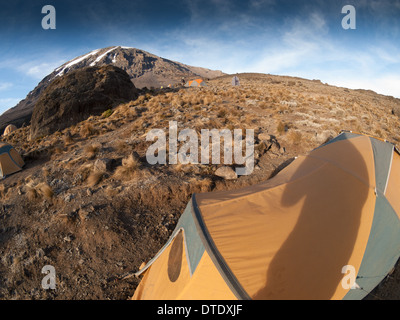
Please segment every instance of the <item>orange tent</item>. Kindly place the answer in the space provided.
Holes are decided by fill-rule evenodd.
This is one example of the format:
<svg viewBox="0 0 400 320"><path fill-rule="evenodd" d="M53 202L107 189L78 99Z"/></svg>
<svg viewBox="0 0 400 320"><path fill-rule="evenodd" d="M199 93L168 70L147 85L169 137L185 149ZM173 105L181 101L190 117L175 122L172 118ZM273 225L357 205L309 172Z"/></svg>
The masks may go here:
<svg viewBox="0 0 400 320"><path fill-rule="evenodd" d="M24 166L24 162L19 153L10 145L6 143L0 143L0 178L4 178L6 176L16 172L21 171L23 166Z"/></svg>
<svg viewBox="0 0 400 320"><path fill-rule="evenodd" d="M400 255L400 156L393 144L366 136L345 132L330 142L295 160L273 178L256 185L237 190L199 194L194 194L169 240L156 256L135 275L143 277L132 299L200 299L204 300L241 299L276 299L291 300L362 299L381 282L393 268Z"/></svg>
<svg viewBox="0 0 400 320"><path fill-rule="evenodd" d="M201 79L195 79L197 80L192 80L187 82L185 85L185 87L202 87L206 86L205 82Z"/></svg>

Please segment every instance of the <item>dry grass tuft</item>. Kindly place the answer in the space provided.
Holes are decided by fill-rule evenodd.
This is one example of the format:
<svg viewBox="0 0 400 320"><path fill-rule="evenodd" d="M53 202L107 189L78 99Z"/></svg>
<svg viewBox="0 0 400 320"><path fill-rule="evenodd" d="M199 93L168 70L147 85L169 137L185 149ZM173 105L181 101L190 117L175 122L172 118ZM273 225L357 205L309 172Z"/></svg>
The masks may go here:
<svg viewBox="0 0 400 320"><path fill-rule="evenodd" d="M87 179L88 185L88 186L92 187L96 185L103 179L105 172L97 170L91 172Z"/></svg>
<svg viewBox="0 0 400 320"><path fill-rule="evenodd" d="M115 170L114 177L119 180L131 180L136 177L137 177L140 172L140 161L137 157L132 154L122 160L122 165L120 166Z"/></svg>
<svg viewBox="0 0 400 320"><path fill-rule="evenodd" d="M64 134L63 139L64 145L67 146L73 144L75 142L71 135L70 131L68 131Z"/></svg>
<svg viewBox="0 0 400 320"><path fill-rule="evenodd" d="M39 191L39 193L43 198L47 199L51 199L54 195L54 193L52 189L47 183L44 182L39 184L38 183L37 187Z"/></svg>
<svg viewBox="0 0 400 320"><path fill-rule="evenodd" d="M42 170L43 177L46 178L48 177L50 173L49 168L45 167L43 167Z"/></svg>
<svg viewBox="0 0 400 320"><path fill-rule="evenodd" d="M91 136L94 135L96 135L100 132L89 123L87 122L81 127L80 132L80 134L81 136L86 138Z"/></svg>
<svg viewBox="0 0 400 320"><path fill-rule="evenodd" d="M115 148L119 153L123 153L127 152L130 148L129 144L126 141L122 140L117 140L115 144Z"/></svg>
<svg viewBox="0 0 400 320"><path fill-rule="evenodd" d="M277 126L277 132L282 135L282 134L286 133L287 129L288 131L288 126L284 123L281 121L280 121Z"/></svg>
<svg viewBox="0 0 400 320"><path fill-rule="evenodd" d="M5 197L7 191L5 186L3 185L5 184L0 184L0 199L4 199L2 198Z"/></svg>
<svg viewBox="0 0 400 320"><path fill-rule="evenodd" d="M31 180L26 184L25 188L26 190L26 194L28 198L31 202L40 200L45 199L49 200L53 198L54 194L53 190L52 189L46 182L42 182L37 184L32 180Z"/></svg>
<svg viewBox="0 0 400 320"><path fill-rule="evenodd" d="M300 144L302 140L303 136L301 132L297 131L291 130L288 135L288 137L293 144L296 145Z"/></svg>
<svg viewBox="0 0 400 320"><path fill-rule="evenodd" d="M101 150L101 146L102 147L100 143L93 143L95 144L91 144L85 147L85 152L89 159L91 159L95 157L97 153Z"/></svg>

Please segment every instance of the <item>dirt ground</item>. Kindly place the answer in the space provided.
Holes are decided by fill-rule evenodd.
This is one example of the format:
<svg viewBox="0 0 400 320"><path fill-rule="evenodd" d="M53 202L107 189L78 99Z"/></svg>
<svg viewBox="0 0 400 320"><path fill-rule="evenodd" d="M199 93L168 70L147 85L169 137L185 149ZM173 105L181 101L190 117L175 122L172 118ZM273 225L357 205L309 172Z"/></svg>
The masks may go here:
<svg viewBox="0 0 400 320"><path fill-rule="evenodd" d="M29 142L29 127L22 128L1 139L12 144L24 157L26 164L23 170L0 181L0 299L124 300L131 298L140 280L134 277L121 278L139 269L140 265L152 258L167 240L193 193L232 189L254 184L269 178L290 162L296 156L310 151L343 130L352 130L377 136L396 142L400 142L399 119L392 112L392 108L400 106L399 100L369 92L328 86L316 81L266 75L240 75L242 87L233 89L230 85L231 76L210 81L208 88L171 90L146 93L135 102L117 107L111 116L95 116L66 130ZM152 128L167 128L171 120L191 128L251 128L255 130L256 142L255 150L256 166L253 174L234 180L226 180L215 175L216 165L149 165L146 160L146 151L151 142L146 141L146 133ZM400 299L399 272L397 267L366 299ZM56 274L56 290L44 290L41 285L45 275L41 271L45 265L54 266ZM269 134L269 139L262 138L261 134ZM127 160L132 153L135 160Z"/></svg>

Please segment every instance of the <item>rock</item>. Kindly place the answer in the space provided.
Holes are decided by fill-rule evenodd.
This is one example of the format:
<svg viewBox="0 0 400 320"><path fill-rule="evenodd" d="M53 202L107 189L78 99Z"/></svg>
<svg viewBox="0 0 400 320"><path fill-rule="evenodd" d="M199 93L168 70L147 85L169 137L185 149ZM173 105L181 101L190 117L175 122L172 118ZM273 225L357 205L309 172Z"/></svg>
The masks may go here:
<svg viewBox="0 0 400 320"><path fill-rule="evenodd" d="M237 173L230 167L225 166L217 169L214 174L226 180L233 180L238 178Z"/></svg>
<svg viewBox="0 0 400 320"><path fill-rule="evenodd" d="M40 248L36 250L36 257L39 258L43 258L45 255L45 253L43 249L41 248Z"/></svg>
<svg viewBox="0 0 400 320"><path fill-rule="evenodd" d="M263 141L268 142L271 140L271 136L269 134L265 133L260 133L258 136L259 141Z"/></svg>
<svg viewBox="0 0 400 320"><path fill-rule="evenodd" d="M282 153L281 150L282 152L281 148L282 149L278 143L272 143L272 144L269 150L273 153L278 154L278 153Z"/></svg>
<svg viewBox="0 0 400 320"><path fill-rule="evenodd" d="M74 240L74 236L71 234L69 234L62 239L66 242L70 242Z"/></svg>
<svg viewBox="0 0 400 320"><path fill-rule="evenodd" d="M83 209L79 209L78 214L79 218L82 220L86 220L90 218L90 214L87 210L82 208Z"/></svg>
<svg viewBox="0 0 400 320"><path fill-rule="evenodd" d="M118 104L135 99L138 96L137 91L126 72L119 68L110 65L101 67L87 67L70 72L63 76L57 77L45 90L38 100L33 110L31 125L30 138L33 139L59 131L71 126L88 118L92 115L98 115Z"/></svg>
<svg viewBox="0 0 400 320"><path fill-rule="evenodd" d="M110 170L112 167L112 160L107 158L103 158L105 159L97 159L94 164L94 169L99 171L104 172Z"/></svg>
<svg viewBox="0 0 400 320"><path fill-rule="evenodd" d="M68 194L65 195L64 200L66 202L70 202L74 197L74 195L68 193Z"/></svg>

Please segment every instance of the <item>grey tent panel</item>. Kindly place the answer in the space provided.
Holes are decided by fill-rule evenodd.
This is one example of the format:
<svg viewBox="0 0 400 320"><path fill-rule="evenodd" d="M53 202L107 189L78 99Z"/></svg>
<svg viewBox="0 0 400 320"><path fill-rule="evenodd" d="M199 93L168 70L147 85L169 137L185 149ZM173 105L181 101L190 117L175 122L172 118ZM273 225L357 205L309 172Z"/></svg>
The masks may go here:
<svg viewBox="0 0 400 320"><path fill-rule="evenodd" d="M184 212L179 220L177 225L172 234L168 240L162 248L144 267L134 274L137 276L141 275L145 271L158 259L165 250L172 242L179 233L183 230L184 232L186 249L186 253L189 263L190 273L193 274L195 270L203 255L205 248L196 230L196 226L194 221L192 212L193 210L191 201L189 203Z"/></svg>
<svg viewBox="0 0 400 320"><path fill-rule="evenodd" d="M362 299L376 287L386 276L392 269L395 266L400 249L400 222L396 213L387 200L382 194L378 193L376 201L374 218L368 242L356 280L356 282L360 289L350 289L343 300L357 300Z"/></svg>
<svg viewBox="0 0 400 320"><path fill-rule="evenodd" d="M187 248L187 254L190 266L190 271L192 275L195 270L203 255L205 248L196 229L196 225L193 218L194 215L193 212L192 202L190 201L180 219L176 228L178 229L183 228L185 231L185 240Z"/></svg>
<svg viewBox="0 0 400 320"><path fill-rule="evenodd" d="M390 172L391 165L393 156L394 146L389 143L383 142L373 138L370 138L372 147L374 154L375 168L376 188L382 193L384 193Z"/></svg>

